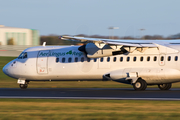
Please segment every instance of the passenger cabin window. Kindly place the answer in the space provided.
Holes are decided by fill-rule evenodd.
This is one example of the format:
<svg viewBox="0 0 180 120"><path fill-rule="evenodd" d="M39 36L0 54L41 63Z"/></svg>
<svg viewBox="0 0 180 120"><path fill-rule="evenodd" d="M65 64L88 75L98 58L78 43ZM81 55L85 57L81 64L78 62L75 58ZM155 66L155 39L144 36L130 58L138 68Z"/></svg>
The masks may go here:
<svg viewBox="0 0 180 120"><path fill-rule="evenodd" d="M94 62L98 61L97 60L97 58L94 58Z"/></svg>
<svg viewBox="0 0 180 120"><path fill-rule="evenodd" d="M81 62L84 62L84 57L82 57L81 60Z"/></svg>
<svg viewBox="0 0 180 120"><path fill-rule="evenodd" d="M78 56L77 58L76 56L74 61L77 62L78 62Z"/></svg>
<svg viewBox="0 0 180 120"><path fill-rule="evenodd" d="M134 63L136 61L136 57L134 57L133 59Z"/></svg>
<svg viewBox="0 0 180 120"><path fill-rule="evenodd" d="M171 61L171 55L170 57L169 55L167 60L170 61Z"/></svg>
<svg viewBox="0 0 180 120"><path fill-rule="evenodd" d="M103 62L103 58L100 58L100 62Z"/></svg>
<svg viewBox="0 0 180 120"><path fill-rule="evenodd" d="M164 61L164 56L161 56L160 61Z"/></svg>
<svg viewBox="0 0 180 120"><path fill-rule="evenodd" d="M72 60L72 58L68 58L68 62L71 62Z"/></svg>
<svg viewBox="0 0 180 120"><path fill-rule="evenodd" d="M148 56L147 59L147 61L150 61L150 56Z"/></svg>
<svg viewBox="0 0 180 120"><path fill-rule="evenodd" d="M131 61L130 60L130 57L127 57L127 62Z"/></svg>
<svg viewBox="0 0 180 120"><path fill-rule="evenodd" d="M89 58L87 58L87 62L90 62L91 59Z"/></svg>
<svg viewBox="0 0 180 120"><path fill-rule="evenodd" d="M114 56L113 61L116 62L116 57L115 58Z"/></svg>
<svg viewBox="0 0 180 120"><path fill-rule="evenodd" d="M107 60L108 63L110 61L110 57L108 57Z"/></svg>
<svg viewBox="0 0 180 120"><path fill-rule="evenodd" d="M178 56L175 56L175 61L178 61Z"/></svg>
<svg viewBox="0 0 180 120"><path fill-rule="evenodd" d="M140 61L143 61L143 57L140 57Z"/></svg>
<svg viewBox="0 0 180 120"><path fill-rule="evenodd" d="M123 57L120 57L120 62L124 61L123 60Z"/></svg>
<svg viewBox="0 0 180 120"><path fill-rule="evenodd" d="M157 57L155 55L154 57L154 61L157 61Z"/></svg>
<svg viewBox="0 0 180 120"><path fill-rule="evenodd" d="M63 56L62 61L63 64L65 62L65 58Z"/></svg>
<svg viewBox="0 0 180 120"><path fill-rule="evenodd" d="M23 52L19 55L18 59L24 59L28 57L27 54L27 52Z"/></svg>
<svg viewBox="0 0 180 120"><path fill-rule="evenodd" d="M59 61L59 58L56 58L56 63L60 62Z"/></svg>

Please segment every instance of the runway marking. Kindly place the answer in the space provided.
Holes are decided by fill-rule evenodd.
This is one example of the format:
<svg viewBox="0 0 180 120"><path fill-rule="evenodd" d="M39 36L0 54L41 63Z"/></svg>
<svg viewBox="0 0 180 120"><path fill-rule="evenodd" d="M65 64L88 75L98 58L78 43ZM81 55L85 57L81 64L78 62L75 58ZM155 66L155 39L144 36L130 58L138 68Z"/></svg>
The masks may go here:
<svg viewBox="0 0 180 120"><path fill-rule="evenodd" d="M180 101L180 98L125 98L111 97L113 98L105 97L31 97L27 96L29 97L15 96L0 96L0 98L7 98L14 99L12 98L19 99L17 98L26 99L82 99L97 100L155 100L170 101Z"/></svg>

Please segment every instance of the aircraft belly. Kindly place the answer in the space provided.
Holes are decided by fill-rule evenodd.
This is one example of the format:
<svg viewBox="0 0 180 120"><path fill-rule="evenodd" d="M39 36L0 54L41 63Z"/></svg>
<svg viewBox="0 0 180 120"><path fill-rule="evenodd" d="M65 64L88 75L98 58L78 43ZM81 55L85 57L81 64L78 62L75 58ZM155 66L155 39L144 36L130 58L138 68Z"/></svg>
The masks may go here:
<svg viewBox="0 0 180 120"><path fill-rule="evenodd" d="M139 74L139 77L140 75L142 79L147 80L145 81L149 84L158 83L164 83L175 82L179 81L180 75L180 71L175 69L163 68L154 68L152 69L146 69Z"/></svg>
<svg viewBox="0 0 180 120"><path fill-rule="evenodd" d="M98 75L39 75L35 76L21 76L24 77L28 80L102 80L102 76Z"/></svg>

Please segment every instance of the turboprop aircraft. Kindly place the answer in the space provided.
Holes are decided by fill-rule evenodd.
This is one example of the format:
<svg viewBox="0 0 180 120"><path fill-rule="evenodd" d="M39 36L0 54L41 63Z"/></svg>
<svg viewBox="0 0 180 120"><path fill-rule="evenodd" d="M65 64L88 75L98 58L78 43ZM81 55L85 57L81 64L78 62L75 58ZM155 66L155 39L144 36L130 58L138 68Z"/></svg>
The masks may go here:
<svg viewBox="0 0 180 120"><path fill-rule="evenodd" d="M133 85L135 90L145 90L147 87L147 85L157 85L162 90L169 90L174 82L180 82L180 59L179 61L180 53L180 40L117 40L111 39L89 38L77 37L65 36L61 36L60 39L63 40L77 40L82 42L86 42L86 44L79 46L46 46L45 44L42 46L28 48L23 51L18 58L13 60L3 67L3 72L9 76L18 79L17 83L19 84L20 88L25 89L28 85L30 81L45 81L78 80L112 80L117 82L129 84Z"/></svg>

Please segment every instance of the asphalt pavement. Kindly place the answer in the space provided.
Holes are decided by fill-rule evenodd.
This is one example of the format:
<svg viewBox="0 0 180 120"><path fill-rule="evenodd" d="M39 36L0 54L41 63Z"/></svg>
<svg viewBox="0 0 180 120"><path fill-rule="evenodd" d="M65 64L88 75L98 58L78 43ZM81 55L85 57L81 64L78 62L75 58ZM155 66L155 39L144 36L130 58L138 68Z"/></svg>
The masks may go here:
<svg viewBox="0 0 180 120"><path fill-rule="evenodd" d="M178 88L172 88L171 90L165 91L160 90L157 88L148 88L144 91L135 91L134 89L130 88L29 88L25 89L15 88L0 88L0 98L28 98L55 99L108 99L127 100L180 100L180 89Z"/></svg>

